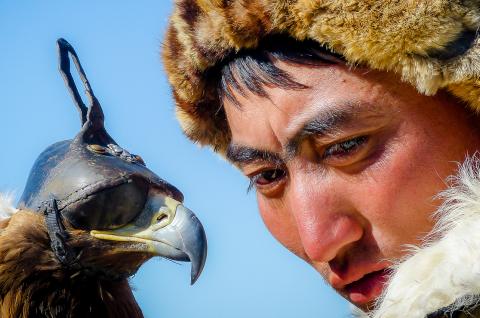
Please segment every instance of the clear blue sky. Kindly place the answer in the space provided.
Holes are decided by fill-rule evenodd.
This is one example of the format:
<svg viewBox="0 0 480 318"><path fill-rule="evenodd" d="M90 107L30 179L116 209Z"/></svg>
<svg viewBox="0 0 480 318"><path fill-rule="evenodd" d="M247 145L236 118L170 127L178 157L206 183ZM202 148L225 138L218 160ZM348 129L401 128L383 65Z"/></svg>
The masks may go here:
<svg viewBox="0 0 480 318"><path fill-rule="evenodd" d="M151 169L181 189L185 196L185 202L198 216L204 225L209 242L209 253L205 270L196 285L189 286L189 265L154 259L143 266L132 280L136 297L146 317L181 318L266 318L349 317L348 305L328 287L317 273L278 244L265 229L257 212L254 193L247 194L247 180L236 170L209 150L200 148L188 142L182 134L174 118L172 99L159 57L160 45L172 5L170 1L0 1L0 137L0 191L15 191L17 198L21 195L28 173L37 155L46 147L56 141L72 138L79 130L79 118L70 97L58 72L55 39L65 37L76 49L95 92L104 109L107 129L120 145L135 153L141 154Z"/></svg>

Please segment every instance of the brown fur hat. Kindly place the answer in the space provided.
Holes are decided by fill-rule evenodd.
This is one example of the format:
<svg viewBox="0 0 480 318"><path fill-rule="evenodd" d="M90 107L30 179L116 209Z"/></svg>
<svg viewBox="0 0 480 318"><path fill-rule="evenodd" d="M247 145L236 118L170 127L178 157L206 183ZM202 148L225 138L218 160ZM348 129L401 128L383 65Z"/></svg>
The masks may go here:
<svg viewBox="0 0 480 318"><path fill-rule="evenodd" d="M480 38L476 35L480 24L480 0L254 0L176 0L164 45L163 56L168 77L172 87L177 106L177 116L186 135L191 139L202 144L209 144L217 151L224 152L231 137L224 113L216 92L216 79L211 76L211 70L241 49L255 48L261 39L271 34L286 34L298 40L313 39L342 55L351 63L359 63L374 69L395 71L404 80L416 87L419 92L430 95L435 94L438 89L445 88L464 101L476 111L480 111Z"/></svg>

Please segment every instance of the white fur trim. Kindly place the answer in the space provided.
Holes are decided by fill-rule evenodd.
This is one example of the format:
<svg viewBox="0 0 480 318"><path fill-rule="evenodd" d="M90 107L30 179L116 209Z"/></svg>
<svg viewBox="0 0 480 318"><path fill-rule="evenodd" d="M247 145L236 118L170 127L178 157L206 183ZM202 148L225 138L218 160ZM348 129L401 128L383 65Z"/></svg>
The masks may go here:
<svg viewBox="0 0 480 318"><path fill-rule="evenodd" d="M14 208L13 203L13 195L8 193L7 194L1 193L0 194L0 221L11 217L11 216L18 210Z"/></svg>
<svg viewBox="0 0 480 318"><path fill-rule="evenodd" d="M378 309L368 316L375 318L396 318L400 317L421 318L444 307L449 306L449 311L479 302L480 288L480 160L478 155L468 159L461 165L457 176L449 179L451 186L439 195L445 202L437 211L438 222L431 235L427 237L426 243L420 248L413 248L413 253L404 261L397 265L387 288L379 301Z"/></svg>

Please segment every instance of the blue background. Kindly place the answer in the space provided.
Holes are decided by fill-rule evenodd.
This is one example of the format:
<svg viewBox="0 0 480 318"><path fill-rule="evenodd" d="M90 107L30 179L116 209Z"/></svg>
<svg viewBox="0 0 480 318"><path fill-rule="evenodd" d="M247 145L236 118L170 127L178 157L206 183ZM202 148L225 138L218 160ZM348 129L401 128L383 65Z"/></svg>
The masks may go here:
<svg viewBox="0 0 480 318"><path fill-rule="evenodd" d="M65 37L75 47L95 93L104 108L107 129L120 145L134 153L141 154L151 169L183 191L186 205L196 212L204 225L209 241L209 254L205 270L196 285L189 286L189 265L176 263L156 258L144 265L132 280L137 300L147 317L181 318L194 317L265 317L349 317L349 306L328 287L319 275L305 263L288 252L270 236L264 227L257 211L254 193L246 194L248 182L240 173L208 149L202 149L190 143L182 134L174 118L172 98L159 58L160 46L172 5L170 1L0 1L0 147L0 191L13 191L16 198L20 196L30 168L38 154L51 143L73 137L79 130L79 117L57 69L57 59L55 41L58 37Z"/></svg>

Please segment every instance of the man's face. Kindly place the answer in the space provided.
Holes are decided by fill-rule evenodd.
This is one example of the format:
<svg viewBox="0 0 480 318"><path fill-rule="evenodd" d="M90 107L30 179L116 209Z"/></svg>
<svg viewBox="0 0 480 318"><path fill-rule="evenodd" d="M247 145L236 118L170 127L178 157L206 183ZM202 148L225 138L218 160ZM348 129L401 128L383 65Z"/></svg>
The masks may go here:
<svg viewBox="0 0 480 318"><path fill-rule="evenodd" d="M475 119L460 105L446 94L440 93L433 97L421 96L411 87L390 74L362 69L353 70L343 65L311 67L277 62L277 66L291 74L295 80L310 87L302 90L287 90L276 87L266 87L268 98L260 97L250 93L236 95L241 107L228 100L223 101L232 135L232 142L228 156L255 184L261 215L268 229L283 245L310 264L342 295L366 311L382 290L386 277L386 267L406 254L408 244L418 244L433 225L432 214L440 203L434 196L446 186L445 179L456 171L457 163L462 161L468 153L473 154L480 145Z"/></svg>

